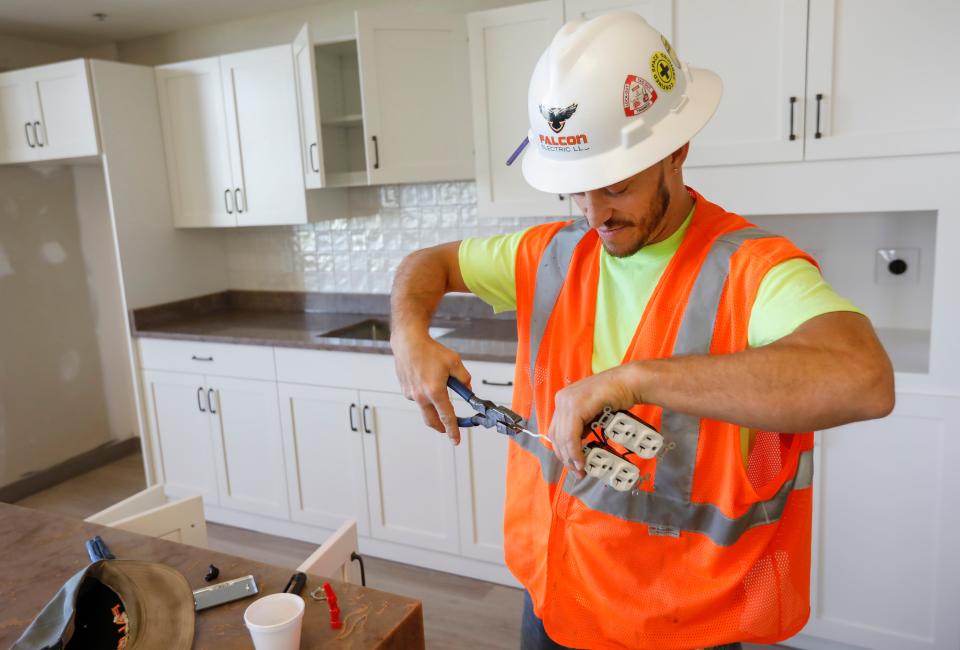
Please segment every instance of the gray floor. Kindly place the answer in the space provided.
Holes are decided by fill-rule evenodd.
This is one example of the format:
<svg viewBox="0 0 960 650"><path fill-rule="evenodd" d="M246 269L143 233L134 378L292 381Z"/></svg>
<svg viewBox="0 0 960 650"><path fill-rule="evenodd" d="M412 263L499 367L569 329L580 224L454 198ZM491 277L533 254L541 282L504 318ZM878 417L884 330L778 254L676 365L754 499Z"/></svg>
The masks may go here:
<svg viewBox="0 0 960 650"><path fill-rule="evenodd" d="M522 591L494 584L375 558L367 558L368 586L417 598L423 602L427 648L442 650L501 650L518 648ZM81 518L98 511L142 489L145 484L140 455L132 455L20 501L19 505ZM316 548L313 544L210 523L208 527L209 545L212 549L293 569ZM775 646L759 646L746 644L745 649L754 650Z"/></svg>

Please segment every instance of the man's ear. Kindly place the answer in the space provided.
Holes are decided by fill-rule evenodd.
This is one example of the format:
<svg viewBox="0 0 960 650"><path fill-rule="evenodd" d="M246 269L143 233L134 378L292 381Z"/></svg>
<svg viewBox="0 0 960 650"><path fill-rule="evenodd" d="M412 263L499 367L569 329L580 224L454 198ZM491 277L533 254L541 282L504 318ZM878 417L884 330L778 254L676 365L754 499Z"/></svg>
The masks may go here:
<svg viewBox="0 0 960 650"><path fill-rule="evenodd" d="M675 168L680 168L684 163L688 155L690 143L688 142L671 154L670 158L671 166Z"/></svg>

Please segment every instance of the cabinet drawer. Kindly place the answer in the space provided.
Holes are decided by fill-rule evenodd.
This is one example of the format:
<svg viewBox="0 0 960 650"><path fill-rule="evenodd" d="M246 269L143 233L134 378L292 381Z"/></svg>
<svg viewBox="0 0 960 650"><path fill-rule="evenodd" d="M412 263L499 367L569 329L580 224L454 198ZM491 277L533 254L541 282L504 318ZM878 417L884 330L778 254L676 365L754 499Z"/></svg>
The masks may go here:
<svg viewBox="0 0 960 650"><path fill-rule="evenodd" d="M466 360L465 364L472 377L472 387L475 393L481 397L509 407L512 401L515 364L472 361Z"/></svg>
<svg viewBox="0 0 960 650"><path fill-rule="evenodd" d="M204 342L140 338L139 342L141 367L145 369L163 370L234 377L271 380L276 378L276 373L272 348L264 346L251 346Z"/></svg>
<svg viewBox="0 0 960 650"><path fill-rule="evenodd" d="M282 382L395 393L400 393L400 386L396 375L393 356L365 353L309 350L289 348L275 348L278 380Z"/></svg>

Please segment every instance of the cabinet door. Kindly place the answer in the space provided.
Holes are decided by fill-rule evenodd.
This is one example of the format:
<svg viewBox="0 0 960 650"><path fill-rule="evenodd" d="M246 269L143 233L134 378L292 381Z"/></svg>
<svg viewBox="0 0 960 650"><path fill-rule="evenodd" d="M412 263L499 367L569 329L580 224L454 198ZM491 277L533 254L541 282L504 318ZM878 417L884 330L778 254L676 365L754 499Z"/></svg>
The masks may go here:
<svg viewBox="0 0 960 650"><path fill-rule="evenodd" d="M36 109L37 103L35 86L25 79L23 72L0 73L0 163L14 163L32 160L38 156L38 146L34 134L35 122L39 120Z"/></svg>
<svg viewBox="0 0 960 650"><path fill-rule="evenodd" d="M285 519L289 518L285 476L285 464L278 406L277 385L274 381L245 380L220 377L207 377L211 389L210 404L216 448L221 505L240 510Z"/></svg>
<svg viewBox="0 0 960 650"><path fill-rule="evenodd" d="M148 405L149 424L158 445L160 469L168 495L179 497L198 495L209 505L218 505L217 470L206 389L202 375L144 370L143 376Z"/></svg>
<svg viewBox="0 0 960 650"><path fill-rule="evenodd" d="M92 100L85 61L81 59L35 68L30 71L39 101L39 110L34 120L40 122L36 126L40 146L38 152L40 159L58 159L97 155L99 151Z"/></svg>
<svg viewBox="0 0 960 650"><path fill-rule="evenodd" d="M723 96L717 111L705 128L693 138L687 163L691 166L796 161L803 159L803 135L807 0L678 0L674 25L674 46L681 60L694 67L706 68L718 74L723 82Z"/></svg>
<svg viewBox="0 0 960 650"><path fill-rule="evenodd" d="M564 197L535 190L523 180L519 159L510 167L504 163L529 132L527 105L528 86L537 61L563 22L563 5L561 0L548 0L469 14L468 20L471 86L472 90L473 127L479 215L492 217L507 216L562 217L570 216L570 201Z"/></svg>
<svg viewBox="0 0 960 650"><path fill-rule="evenodd" d="M960 490L960 476L953 461L960 456L960 399L898 394L896 410L887 418L847 425L818 434L814 495L815 499L812 559L812 618L801 634L785 643L791 647L815 650L832 647L884 650L930 650L956 648L960 642L960 620L955 613L960 597L960 564L953 541L960 537L960 511L955 504Z"/></svg>
<svg viewBox="0 0 960 650"><path fill-rule="evenodd" d="M221 56L221 70L224 97L227 104L226 116L237 211L237 221L239 226L307 223L297 98L292 45L274 47Z"/></svg>
<svg viewBox="0 0 960 650"><path fill-rule="evenodd" d="M378 538L456 554L459 549L454 449L445 437L423 424L418 406L397 394L364 392L360 394L362 405L361 427L365 431L364 454L370 509L371 536Z"/></svg>
<svg viewBox="0 0 960 650"><path fill-rule="evenodd" d="M359 533L366 536L369 530L363 450L359 400L356 391L340 389L281 383L279 387L282 426L287 471L287 484L292 520L336 530L350 518L356 519Z"/></svg>
<svg viewBox="0 0 960 650"><path fill-rule="evenodd" d="M471 111L469 94L466 33L462 15L431 15L420 13L395 14L358 12L356 16L363 116L368 146L367 164L371 184L422 182L465 179L474 177L471 131Z"/></svg>
<svg viewBox="0 0 960 650"><path fill-rule="evenodd" d="M461 430L461 443L456 450L456 464L461 540L461 554L490 562L503 563L503 525L508 437L490 429L472 428Z"/></svg>
<svg viewBox="0 0 960 650"><path fill-rule="evenodd" d="M320 128L316 77L317 73L313 43L310 36L309 26L305 24L293 42L293 53L295 66L298 101L299 105L300 143L305 188L320 188L324 186L323 148L320 139Z"/></svg>
<svg viewBox="0 0 960 650"><path fill-rule="evenodd" d="M960 151L960 96L960 41L956 37L960 16L960 4L953 0L931 0L924 2L893 0L878 3L867 0L810 0L810 17L807 107L808 115L806 159L821 159L930 153ZM816 118L819 109L819 130Z"/></svg>
<svg viewBox="0 0 960 650"><path fill-rule="evenodd" d="M603 13L616 10L627 10L635 12L643 16L650 25L672 40L673 36L673 21L672 0L565 0L565 17L567 21L577 18L593 18Z"/></svg>
<svg viewBox="0 0 960 650"><path fill-rule="evenodd" d="M155 69L167 168L176 227L236 226L237 220L233 204L231 172L219 59L215 57L163 66Z"/></svg>

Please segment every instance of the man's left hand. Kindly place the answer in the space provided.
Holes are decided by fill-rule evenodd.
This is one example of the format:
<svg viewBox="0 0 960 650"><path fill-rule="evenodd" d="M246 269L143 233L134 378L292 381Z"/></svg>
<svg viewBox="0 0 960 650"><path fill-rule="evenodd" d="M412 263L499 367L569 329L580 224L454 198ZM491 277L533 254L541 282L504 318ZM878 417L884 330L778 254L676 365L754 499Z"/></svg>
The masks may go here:
<svg viewBox="0 0 960 650"><path fill-rule="evenodd" d="M555 398L555 408L547 436L550 440L557 459L579 478L583 478L585 461L581 443L585 428L607 407L614 410L629 409L639 402L639 398L629 386L636 383L635 373L639 370L637 364L626 364L583 379L557 392Z"/></svg>

